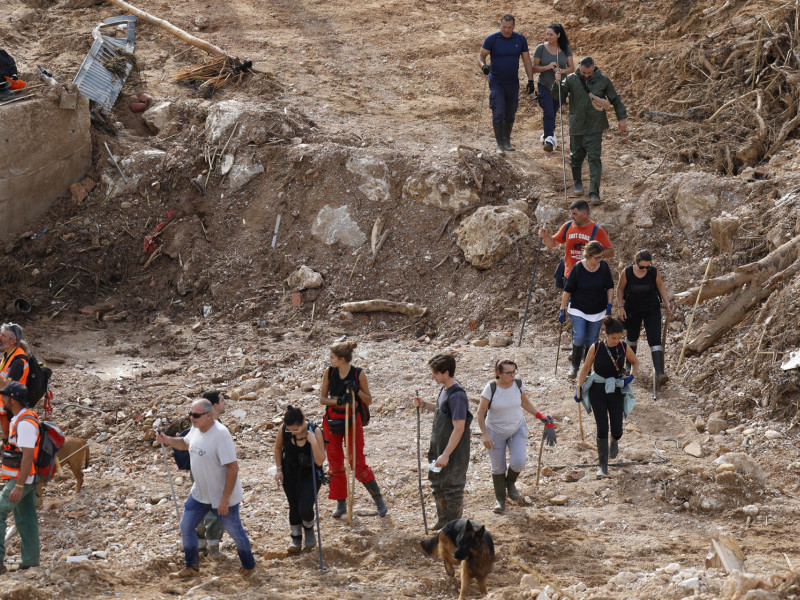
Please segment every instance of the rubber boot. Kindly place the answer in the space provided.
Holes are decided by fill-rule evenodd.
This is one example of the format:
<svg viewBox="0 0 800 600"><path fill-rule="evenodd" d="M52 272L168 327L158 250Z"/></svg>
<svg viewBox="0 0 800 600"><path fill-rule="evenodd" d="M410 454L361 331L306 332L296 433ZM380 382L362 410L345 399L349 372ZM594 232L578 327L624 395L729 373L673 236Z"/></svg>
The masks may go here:
<svg viewBox="0 0 800 600"><path fill-rule="evenodd" d="M657 383L659 386L668 382L669 378L665 373L664 364L664 350L651 350L652 359Z"/></svg>
<svg viewBox="0 0 800 600"><path fill-rule="evenodd" d="M504 156L505 154L504 122L496 123L493 122L493 127L496 141L497 145L497 154Z"/></svg>
<svg viewBox="0 0 800 600"><path fill-rule="evenodd" d="M368 491L372 497L376 505L379 517L383 517L388 513L388 509L383 498L376 480L363 483L364 486Z"/></svg>
<svg viewBox="0 0 800 600"><path fill-rule="evenodd" d="M520 474L520 473L513 470L509 467L506 474L506 485L508 496L510 499L515 501L520 499L521 495L517 489L516 490L515 484Z"/></svg>
<svg viewBox="0 0 800 600"><path fill-rule="evenodd" d="M598 479L605 477L609 477L608 468L608 460L609 442L607 438L604 439L596 438L598 453L598 458L600 467L597 472L596 475Z"/></svg>
<svg viewBox="0 0 800 600"><path fill-rule="evenodd" d="M301 525L291 525L290 529L291 543L288 549L289 554L294 554L299 553L302 549L302 537L301 533L302 527Z"/></svg>
<svg viewBox="0 0 800 600"><path fill-rule="evenodd" d="M614 459L617 457L619 448L618 447L618 440L612 436L610 443L609 450L609 458Z"/></svg>
<svg viewBox="0 0 800 600"><path fill-rule="evenodd" d="M451 493L446 495L446 522L449 523L450 521L462 518L463 508L463 489L462 491Z"/></svg>
<svg viewBox="0 0 800 600"><path fill-rule="evenodd" d="M314 522L312 521L309 523L303 522L304 544L306 549L313 549L316 545L316 537L314 531Z"/></svg>
<svg viewBox="0 0 800 600"><path fill-rule="evenodd" d="M501 515L505 509L506 485L506 475L502 473L500 474L492 474L493 485L496 501L492 511Z"/></svg>
<svg viewBox="0 0 800 600"><path fill-rule="evenodd" d="M343 516L347 511L347 502L346 498L341 500L337 500L337 506L331 516L335 518L339 518Z"/></svg>
<svg viewBox="0 0 800 600"><path fill-rule="evenodd" d="M588 201L590 205L594 205L596 206L602 204L602 201L599 195L600 194L590 194L588 200Z"/></svg>
<svg viewBox="0 0 800 600"><path fill-rule="evenodd" d="M568 376L571 379L575 379L580 369L581 363L584 353L584 346L577 346L573 345L571 361L571 367Z"/></svg>
<svg viewBox="0 0 800 600"><path fill-rule="evenodd" d="M573 195L578 196L582 196L584 193L584 189L582 183L582 166L572 167L573 185Z"/></svg>
<svg viewBox="0 0 800 600"><path fill-rule="evenodd" d="M447 502L443 494L434 495L438 519L432 528L435 532L441 529L448 523L447 516Z"/></svg>
<svg viewBox="0 0 800 600"><path fill-rule="evenodd" d="M631 364L626 357L625 364L625 373L626 375L630 375L631 369ZM628 345L631 350L635 355L637 351L637 343L633 342L628 342Z"/></svg>
<svg viewBox="0 0 800 600"><path fill-rule="evenodd" d="M504 136L504 149L507 151L515 151L515 149L512 145L510 141L510 136L513 128L514 120L503 121L504 130L503 128Z"/></svg>

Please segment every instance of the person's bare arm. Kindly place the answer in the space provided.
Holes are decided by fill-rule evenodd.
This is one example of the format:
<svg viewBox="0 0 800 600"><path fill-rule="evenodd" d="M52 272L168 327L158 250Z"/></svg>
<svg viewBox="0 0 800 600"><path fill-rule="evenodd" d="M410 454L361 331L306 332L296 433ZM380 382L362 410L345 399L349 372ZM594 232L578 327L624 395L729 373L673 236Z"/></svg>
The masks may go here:
<svg viewBox="0 0 800 600"><path fill-rule="evenodd" d="M620 273L618 282L616 296L617 294L617 306L619 318L624 321L626 320L627 316L624 307L624 291L627 285L626 272L624 268Z"/></svg>
<svg viewBox="0 0 800 600"><path fill-rule="evenodd" d="M238 461L234 461L225 465L226 469L226 476L224 490L218 506L218 511L219 515L227 515L231 496L237 480L239 468Z"/></svg>
<svg viewBox="0 0 800 600"><path fill-rule="evenodd" d="M158 432L156 436L156 441L163 444L174 448L178 450L188 450L188 445L185 440L185 438L177 436L177 437L166 436L165 434Z"/></svg>
<svg viewBox="0 0 800 600"><path fill-rule="evenodd" d="M666 310L670 313L674 312L674 308L670 302L669 294L667 289L663 281L659 272L657 272L656 285Z"/></svg>
<svg viewBox="0 0 800 600"><path fill-rule="evenodd" d="M435 466L440 467L445 467L449 462L449 457L458 445L465 430L465 425L466 421L462 419L463 420L452 420L453 430L451 434L447 445L445 449L436 461Z"/></svg>
<svg viewBox="0 0 800 600"><path fill-rule="evenodd" d="M283 433L284 426L281 424L281 428L276 438L274 450L274 458L277 471L275 477L276 483L279 488L282 484L284 478L282 470L282 459Z"/></svg>
<svg viewBox="0 0 800 600"><path fill-rule="evenodd" d="M481 48L479 56L479 63L481 67L482 67L487 64L486 59L490 54L490 51L483 48Z"/></svg>
<svg viewBox="0 0 800 600"><path fill-rule="evenodd" d="M311 445L312 451L314 456L314 460L317 466L322 466L326 457L324 445L324 436L321 428L319 426L314 430L313 435L308 435L308 440Z"/></svg>
<svg viewBox="0 0 800 600"><path fill-rule="evenodd" d="M9 500L12 503L17 503L21 500L23 492L23 488L30 472L34 457L34 448L21 448L22 455L19 473L15 481L15 487L10 491Z"/></svg>
<svg viewBox="0 0 800 600"><path fill-rule="evenodd" d="M549 234L546 227L542 227L539 231L539 235L542 239L544 244L549 248L554 248L560 243L556 239Z"/></svg>
<svg viewBox="0 0 800 600"><path fill-rule="evenodd" d="M521 55L523 63L524 68L527 76L529 80L533 80L533 75L534 73L530 56L530 52L523 52Z"/></svg>
<svg viewBox="0 0 800 600"><path fill-rule="evenodd" d="M579 373L577 381L577 389L579 393L589 374L592 368L594 360L596 348L596 344L592 344L589 349L583 365Z"/></svg>
<svg viewBox="0 0 800 600"><path fill-rule="evenodd" d="M478 409L477 410L478 425L482 433L482 442L487 449L491 450L493 446L492 440L486 428L485 419L488 410L489 400L481 395Z"/></svg>
<svg viewBox="0 0 800 600"><path fill-rule="evenodd" d="M358 397L361 402L366 406L370 406L372 402L372 397L368 387L368 384L366 376L363 370L361 370L359 376L359 384Z"/></svg>
<svg viewBox="0 0 800 600"><path fill-rule="evenodd" d="M320 389L320 404L324 406L336 406L338 402L338 398L332 398L328 396L330 385L328 374L328 369L326 368L323 374L323 380Z"/></svg>
<svg viewBox="0 0 800 600"><path fill-rule="evenodd" d="M567 59L567 68L565 69L560 69L561 73L565 74L569 74L575 72L575 68L573 56L568 56Z"/></svg>
<svg viewBox="0 0 800 600"><path fill-rule="evenodd" d="M425 401L418 397L414 397L412 400L412 404L414 407L421 408L428 410L435 413L436 407L436 403L430 403Z"/></svg>

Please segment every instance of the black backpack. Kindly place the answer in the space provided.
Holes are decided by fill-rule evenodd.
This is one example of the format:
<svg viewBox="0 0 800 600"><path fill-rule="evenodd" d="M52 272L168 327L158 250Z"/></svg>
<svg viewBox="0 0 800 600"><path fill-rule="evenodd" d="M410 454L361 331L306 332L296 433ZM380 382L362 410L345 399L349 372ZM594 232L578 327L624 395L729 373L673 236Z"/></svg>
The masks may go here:
<svg viewBox="0 0 800 600"><path fill-rule="evenodd" d="M29 406L33 407L43 398L48 389L50 379L52 375L52 370L39 361L33 354L16 356L14 360L18 358L23 358L28 362L29 368L26 386L29 394L28 398Z"/></svg>
<svg viewBox="0 0 800 600"><path fill-rule="evenodd" d="M14 59L4 50L0 48L0 79L7 77L15 80L17 76L17 68Z"/></svg>
<svg viewBox="0 0 800 600"><path fill-rule="evenodd" d="M563 289L566 282L565 273L565 262L563 257L559 263L554 274L555 286L560 289ZM594 240L599 228L599 224L595 223L590 239L590 241ZM572 219L566 223L564 237L566 242L568 231L573 222Z"/></svg>

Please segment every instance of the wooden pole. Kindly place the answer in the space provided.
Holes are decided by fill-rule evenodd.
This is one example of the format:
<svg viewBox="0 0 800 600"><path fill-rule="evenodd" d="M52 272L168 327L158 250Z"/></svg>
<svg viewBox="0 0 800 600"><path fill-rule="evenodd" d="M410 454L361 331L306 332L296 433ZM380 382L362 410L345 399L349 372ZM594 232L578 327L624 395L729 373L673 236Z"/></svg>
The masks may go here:
<svg viewBox="0 0 800 600"><path fill-rule="evenodd" d="M581 442L585 440L584 431L582 421L582 413L581 409L582 407L582 403L578 401L577 405L578 407L579 425L581 438Z"/></svg>
<svg viewBox="0 0 800 600"><path fill-rule="evenodd" d="M703 287L708 277L713 259L711 256L709 258L706 270L698 291L697 298L692 311L689 324L687 328L686 334L676 370L676 374L679 372L684 358L686 347L693 323L696 311L698 307L702 293Z"/></svg>
<svg viewBox="0 0 800 600"><path fill-rule="evenodd" d="M356 395L355 390L351 389L352 407L351 412L353 416L353 423L351 428L352 436L351 453L352 461L352 466L350 472L351 481L348 496L348 524L352 524L352 514L354 502L355 480L355 476L357 468L357 462L356 439L357 432L356 423Z"/></svg>
<svg viewBox="0 0 800 600"><path fill-rule="evenodd" d="M165 20L154 16L146 12L141 10L122 0L107 0L109 2L149 23L156 25L189 44L215 56L228 56L228 54L220 48L208 42L196 37L177 27Z"/></svg>
<svg viewBox="0 0 800 600"><path fill-rule="evenodd" d="M351 473L350 458L349 437L350 406L348 402L345 406L345 429L344 436L345 458L346 481L347 491L347 521L348 525L352 526L352 498L351 481L350 477Z"/></svg>
<svg viewBox="0 0 800 600"><path fill-rule="evenodd" d="M538 488L540 476L543 448L545 443L544 436L544 432L542 438L540 441L540 448L538 458L537 475L536 477L535 488Z"/></svg>

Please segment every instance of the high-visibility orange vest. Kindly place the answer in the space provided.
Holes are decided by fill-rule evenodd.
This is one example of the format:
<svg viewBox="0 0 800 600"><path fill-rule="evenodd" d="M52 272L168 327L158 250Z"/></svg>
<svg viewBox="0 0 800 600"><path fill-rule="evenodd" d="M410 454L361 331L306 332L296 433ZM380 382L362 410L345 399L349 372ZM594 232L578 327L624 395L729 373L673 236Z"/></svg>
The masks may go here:
<svg viewBox="0 0 800 600"><path fill-rule="evenodd" d="M35 425L37 429L37 437L36 444L34 448L33 459L28 476L36 474L35 462L38 457L40 445L40 441L38 433L39 423L38 417L34 411L30 409L24 409L13 423L10 429L10 434L7 442L3 447L3 460L0 469L0 477L4 480L15 479L19 476L20 466L15 466L7 464L7 457L11 457L18 454L21 458L22 451L17 445L17 427L20 420L25 420L29 421Z"/></svg>
<svg viewBox="0 0 800 600"><path fill-rule="evenodd" d="M0 367L0 379L8 379L8 371L12 362L17 356L21 356L24 363L23 373L19 381L22 385L27 385L27 380L29 372L29 366L26 354L22 347L18 345L11 354L4 358L1 366Z"/></svg>

